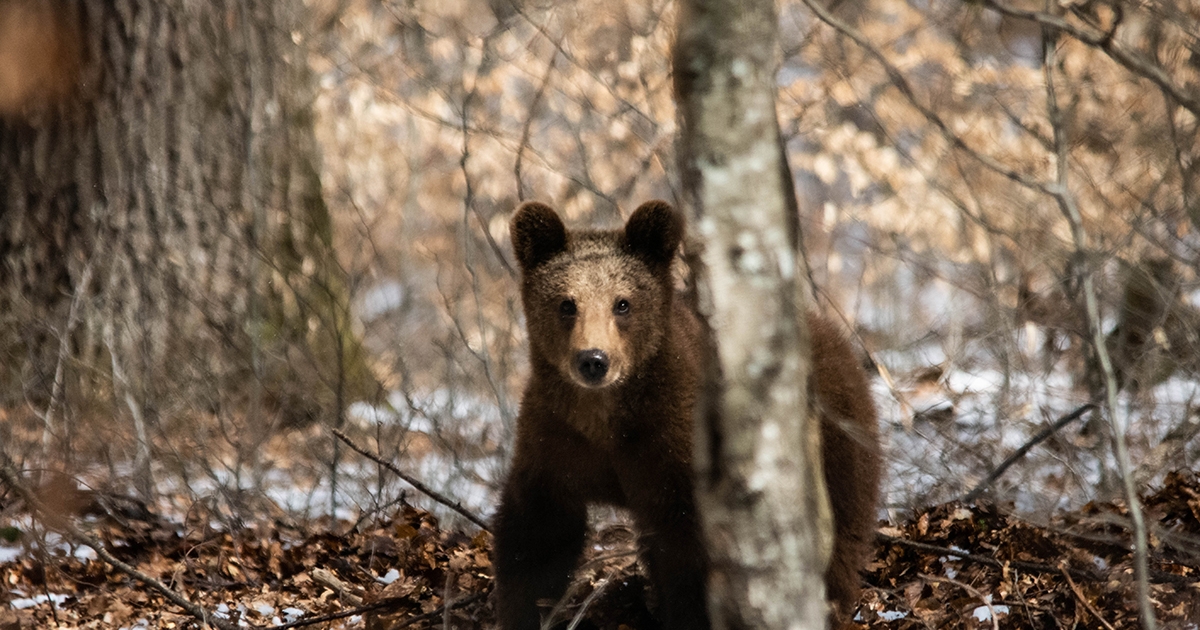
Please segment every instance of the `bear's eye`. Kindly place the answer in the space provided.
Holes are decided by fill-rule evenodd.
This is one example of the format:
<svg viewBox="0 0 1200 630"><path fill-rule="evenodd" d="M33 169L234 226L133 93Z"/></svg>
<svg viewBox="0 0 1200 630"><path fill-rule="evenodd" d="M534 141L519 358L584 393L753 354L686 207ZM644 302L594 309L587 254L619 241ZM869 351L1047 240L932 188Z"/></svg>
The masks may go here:
<svg viewBox="0 0 1200 630"><path fill-rule="evenodd" d="M574 317L577 313L577 308L575 302L572 300L568 299L562 301L559 306L559 312L562 317Z"/></svg>
<svg viewBox="0 0 1200 630"><path fill-rule="evenodd" d="M624 299L620 299L614 304L613 312L618 315L628 315L630 311L631 306L628 300Z"/></svg>

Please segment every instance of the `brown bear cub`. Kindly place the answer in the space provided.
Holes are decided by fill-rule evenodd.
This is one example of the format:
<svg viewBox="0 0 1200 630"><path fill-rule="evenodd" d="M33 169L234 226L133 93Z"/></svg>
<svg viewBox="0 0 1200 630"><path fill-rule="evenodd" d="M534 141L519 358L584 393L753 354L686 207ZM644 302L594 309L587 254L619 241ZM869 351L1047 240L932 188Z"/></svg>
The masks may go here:
<svg viewBox="0 0 1200 630"><path fill-rule="evenodd" d="M511 234L522 277L521 289L530 343L531 375L520 407L514 456L494 525L497 616L504 630L530 630L540 627L539 600L556 600L565 592L584 545L588 503L605 503L629 508L640 531L639 545L659 602L658 616L666 630L708 629L706 594L707 561L694 504L691 462L693 411L702 370L697 316L675 294L671 265L683 233L683 218L665 202L651 201L637 208L622 230L569 232L553 209L537 202L521 205L511 223ZM829 598L847 614L858 599L860 570L873 536L879 472L875 413L864 373L848 344L830 323L814 315L809 317L813 350L812 389L821 412L825 471L835 519L835 547L826 580Z"/></svg>

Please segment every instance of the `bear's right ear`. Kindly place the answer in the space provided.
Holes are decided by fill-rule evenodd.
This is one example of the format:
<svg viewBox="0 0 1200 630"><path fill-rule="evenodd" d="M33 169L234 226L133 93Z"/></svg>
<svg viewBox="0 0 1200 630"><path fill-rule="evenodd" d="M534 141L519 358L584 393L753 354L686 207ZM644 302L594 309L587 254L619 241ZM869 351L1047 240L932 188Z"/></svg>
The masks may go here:
<svg viewBox="0 0 1200 630"><path fill-rule="evenodd" d="M526 202L519 207L511 220L510 233L516 257L523 272L528 272L566 249L567 236L565 226L555 211L545 204L538 202Z"/></svg>

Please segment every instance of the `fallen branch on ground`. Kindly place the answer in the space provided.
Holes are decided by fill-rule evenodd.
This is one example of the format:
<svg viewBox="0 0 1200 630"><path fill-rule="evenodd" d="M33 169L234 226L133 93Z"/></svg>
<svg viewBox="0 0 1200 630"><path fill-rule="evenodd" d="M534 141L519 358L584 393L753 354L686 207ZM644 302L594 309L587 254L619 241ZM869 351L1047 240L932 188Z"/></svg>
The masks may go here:
<svg viewBox="0 0 1200 630"><path fill-rule="evenodd" d="M357 615L381 611L409 603L409 600L401 598L392 598L331 614L299 620L292 622L267 628L264 630L286 630L329 622ZM413 624L443 615L446 611L456 609L478 601L487 597L487 593L477 593L445 604L432 611L415 616L396 623L391 628L395 629L407 627Z"/></svg>
<svg viewBox="0 0 1200 630"><path fill-rule="evenodd" d="M1090 582L1100 581L1101 577L1075 569L1059 567L1043 564L1020 561L1003 561L989 557L941 546L917 542L880 533L875 534L879 541L908 547L918 550L957 558L999 568L1010 566L1026 571L1051 574L1058 574L1066 570L1076 578Z"/></svg>

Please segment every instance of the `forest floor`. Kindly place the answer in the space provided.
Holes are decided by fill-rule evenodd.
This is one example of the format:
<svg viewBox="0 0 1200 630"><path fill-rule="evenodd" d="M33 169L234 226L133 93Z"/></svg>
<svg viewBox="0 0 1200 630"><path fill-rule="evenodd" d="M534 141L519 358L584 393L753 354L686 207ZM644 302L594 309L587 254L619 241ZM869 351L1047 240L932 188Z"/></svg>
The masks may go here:
<svg viewBox="0 0 1200 630"><path fill-rule="evenodd" d="M30 519L22 503L7 487L0 489L0 630L43 628L202 628L200 621L146 583L150 577L212 614L212 626L278 628L477 628L491 625L491 536L442 530L430 514L405 505L380 523L316 521L300 526L282 519L229 531L199 517L173 523L126 499L64 488L44 488L40 496L57 498L60 509L70 508L75 522L141 578L98 557L95 550ZM946 503L921 511L902 523L882 526L856 620L859 628L1132 628L1138 625L1130 536L1124 507L1119 503L1092 503L1043 527L1021 519L994 505ZM1151 594L1161 628L1197 629L1200 625L1200 480L1195 473L1170 473L1162 487L1144 497L1151 537ZM653 603L633 549L635 535L625 526L609 525L594 536L569 598L555 614L567 622L582 612L581 628L639 630L657 627L650 613Z"/></svg>

